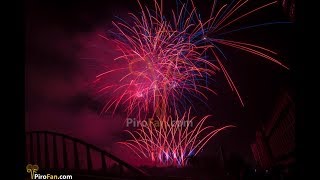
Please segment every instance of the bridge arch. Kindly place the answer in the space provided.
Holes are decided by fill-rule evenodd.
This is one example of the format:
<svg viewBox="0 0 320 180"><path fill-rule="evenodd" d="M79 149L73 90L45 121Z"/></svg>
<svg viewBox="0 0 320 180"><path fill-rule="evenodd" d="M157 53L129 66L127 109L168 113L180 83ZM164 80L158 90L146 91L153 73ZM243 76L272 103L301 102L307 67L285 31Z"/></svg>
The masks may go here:
<svg viewBox="0 0 320 180"><path fill-rule="evenodd" d="M131 165L117 157L106 151L101 149L94 145L88 143L80 139L63 134L55 132L47 131L32 131L30 132L26 132L26 159L27 163L34 164L38 164L40 168L45 169L59 170L60 173L61 170L73 172L81 172L85 174L106 174L114 176L148 176L148 174L138 168ZM85 147L86 169L80 168L79 151L79 146ZM92 152L98 153L100 157L101 161L100 167L98 170L93 168L92 159ZM58 158L58 147L59 143L62 148L62 158ZM68 156L73 156L73 166L70 166L71 162L68 161ZM67 147L69 145L70 147L70 142L72 143L73 151L71 152L66 149L72 149ZM53 140L49 144L49 136ZM62 167L58 165L63 163ZM109 165L112 161L112 166ZM62 160L62 163L58 162ZM69 141L69 144L66 142Z"/></svg>

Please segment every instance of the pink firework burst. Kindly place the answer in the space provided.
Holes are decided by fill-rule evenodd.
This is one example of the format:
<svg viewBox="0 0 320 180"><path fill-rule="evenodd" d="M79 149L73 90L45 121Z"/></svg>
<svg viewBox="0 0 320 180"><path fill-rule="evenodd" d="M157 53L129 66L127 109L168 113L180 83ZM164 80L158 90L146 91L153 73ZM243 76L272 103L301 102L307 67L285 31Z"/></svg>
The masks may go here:
<svg viewBox="0 0 320 180"><path fill-rule="evenodd" d="M163 2L154 0L154 10L142 6L138 0L138 3L141 9L141 15L129 14L132 18L132 22L127 22L121 19L113 24L117 31L110 33L116 38L110 38L117 47L118 51L123 54L115 59L125 61L128 66L117 69L109 70L97 76L97 82L101 81L105 78L110 78L110 73L127 72L116 84L103 84L99 91L101 93L114 93L105 104L104 110L107 111L113 108L113 110L123 104L126 108L126 112L130 115L134 114L151 113L153 116L160 113L170 113L182 107L189 107L192 98L202 99L207 98L203 90L216 93L205 84L210 81L217 71L221 70L225 76L232 90L237 94L242 105L243 102L237 89L223 63L224 55L219 46L222 45L239 49L262 57L286 68L288 68L273 57L276 53L268 49L252 44L230 40L214 38L215 36L221 34L225 28L245 17L257 11L272 5L276 3L276 1L261 6L234 18L235 13L249 1L247 0L240 0L236 3L223 5L220 9L217 9L216 1L214 1L210 16L206 21L202 21L192 0L190 11L185 3L178 12L172 11L171 15L172 19L168 20L164 18L163 9Z"/></svg>
<svg viewBox="0 0 320 180"><path fill-rule="evenodd" d="M104 111L115 110L120 106L125 107L128 116L137 115L139 119L148 116L153 118L157 117L161 123L160 127L151 124L146 127L140 127L135 132L127 131L133 139L122 142L138 156L148 158L163 165L171 165L184 166L188 157L192 155L197 155L210 139L220 131L233 126L227 126L217 129L203 125L208 115L198 121L190 117L190 108L187 114L185 109L192 106L192 99L205 101L207 92L216 93L206 85L218 71L222 71L230 87L237 95L242 105L244 104L238 91L224 64L225 56L219 46L226 46L256 55L283 67L289 69L275 58L276 53L266 48L253 44L232 40L217 38L222 34L227 34L234 31L223 31L234 23L262 9L274 5L276 1L263 5L245 13L236 16L236 12L247 4L249 0L238 0L228 5L226 4L218 8L217 1L213 2L212 10L208 19L202 20L193 1L191 0L191 8L186 4L182 4L180 9L171 13L168 19L164 17L163 2L154 0L154 10L144 6L138 1L141 10L141 14L128 13L132 19L129 23L120 19L113 23L116 32L111 32L112 38L102 37L111 40L116 46L121 55L115 59L125 62L126 66L116 69L108 70L97 76L96 83L101 85L99 93L108 93L110 97L105 104ZM112 78L112 73L119 73L123 75L116 84L103 84L105 78ZM186 119L195 123L195 128L175 125Z"/></svg>

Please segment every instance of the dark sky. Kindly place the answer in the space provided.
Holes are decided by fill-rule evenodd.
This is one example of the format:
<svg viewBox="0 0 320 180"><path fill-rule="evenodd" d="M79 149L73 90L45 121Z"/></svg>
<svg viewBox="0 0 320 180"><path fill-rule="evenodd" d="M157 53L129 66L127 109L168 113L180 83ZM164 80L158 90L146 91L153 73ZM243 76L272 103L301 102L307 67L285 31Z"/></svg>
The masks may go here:
<svg viewBox="0 0 320 180"><path fill-rule="evenodd" d="M60 0L50 1L40 1L30 0L26 5L26 112L26 130L46 130L57 131L77 137L122 156L117 147L113 147L113 143L119 140L122 128L119 122L125 118L122 114L118 114L113 117L109 115L100 116L99 111L103 103L94 97L90 84L101 69L101 64L107 64L112 68L113 58L118 54L112 50L112 45L99 37L98 34L104 34L110 27L114 15L125 17L128 11L136 11L137 6L134 0L100 1L89 0L85 1L64 1ZM217 145L222 144L227 152L236 152L251 159L249 145L254 139L256 128L263 122L269 119L275 105L277 97L282 89L290 87L291 77L291 72L284 69L259 57L231 48L224 48L229 59L226 63L227 67L243 98L246 107L241 106L235 94L231 91L222 75L218 74L212 86L218 92L219 96L210 96L208 103L210 109L203 107L198 113L213 114L212 123L216 125L235 124L237 128L223 132L207 146L204 152L208 154L216 149ZM225 37L255 43L277 51L282 62L290 67L291 62L288 58L293 37L291 25L272 25L272 26L238 32ZM279 7L273 6L240 22L248 25L273 21L288 21ZM208 4L210 0L196 1L204 15L210 12ZM169 6L169 2L164 1L165 5Z"/></svg>

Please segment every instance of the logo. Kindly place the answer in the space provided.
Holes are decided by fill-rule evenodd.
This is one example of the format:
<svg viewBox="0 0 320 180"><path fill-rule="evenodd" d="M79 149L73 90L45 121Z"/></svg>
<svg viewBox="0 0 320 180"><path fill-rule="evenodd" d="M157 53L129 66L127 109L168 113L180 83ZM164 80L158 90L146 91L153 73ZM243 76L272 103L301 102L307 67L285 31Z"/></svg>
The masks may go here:
<svg viewBox="0 0 320 180"><path fill-rule="evenodd" d="M185 128L189 127L193 127L193 121L191 120L186 120L180 119L176 120L172 120L169 122L163 122L157 119L151 118L150 118L146 120L138 120L135 118L127 118L126 121L126 127L131 127L129 126L136 127L153 127L157 128L161 126L164 127L164 126L175 127L185 127Z"/></svg>
<svg viewBox="0 0 320 180"><path fill-rule="evenodd" d="M26 167L27 174L28 173L30 173L31 179L72 179L72 175L59 175L43 174L38 174L37 171L39 170L39 166L37 165L28 164Z"/></svg>
<svg viewBox="0 0 320 180"><path fill-rule="evenodd" d="M39 166L37 165L28 164L26 167L27 173L30 173L31 175L31 179L34 179L35 172L36 174L39 169Z"/></svg>

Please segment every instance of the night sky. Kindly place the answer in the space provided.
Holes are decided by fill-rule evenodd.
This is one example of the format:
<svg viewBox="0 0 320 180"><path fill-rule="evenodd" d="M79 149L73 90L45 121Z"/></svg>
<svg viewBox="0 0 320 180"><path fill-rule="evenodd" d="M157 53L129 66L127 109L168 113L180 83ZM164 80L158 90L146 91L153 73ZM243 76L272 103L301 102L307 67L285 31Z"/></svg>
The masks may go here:
<svg viewBox="0 0 320 180"><path fill-rule="evenodd" d="M39 1L31 0L26 5L26 85L26 130L44 130L55 131L74 136L96 145L113 153L128 161L132 161L132 157L113 144L122 138L122 122L125 117L122 112L111 117L111 114L99 114L104 103L94 95L94 90L91 85L96 75L104 70L102 66L106 65L110 68L116 65L113 59L117 54L110 43L98 36L107 32L115 15L126 18L129 11L137 12L138 5L133 1L115 0L117 2L105 1ZM218 74L211 86L218 92L219 96L211 95L207 103L209 107L199 106L198 114L213 114L211 122L216 126L229 124L233 124L238 127L223 132L210 142L202 154L210 155L219 145L223 145L226 152L235 152L252 161L252 157L249 144L254 141L256 129L265 121L270 118L277 99L282 90L291 87L291 72L259 57L231 48L224 48L229 59L226 64L230 74L244 99L245 107L241 106L236 95L232 92L222 74ZM276 25L237 32L226 37L262 45L279 53L280 61L289 66L292 62L288 59L293 37L291 24ZM282 13L280 7L272 6L241 21L242 25L235 24L236 27L274 21L289 21ZM209 4L212 0L195 1L204 15L210 13ZM165 6L172 7L174 0L170 3L164 1Z"/></svg>

